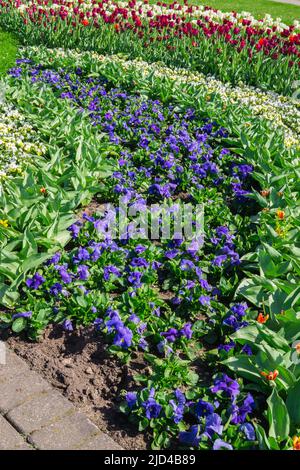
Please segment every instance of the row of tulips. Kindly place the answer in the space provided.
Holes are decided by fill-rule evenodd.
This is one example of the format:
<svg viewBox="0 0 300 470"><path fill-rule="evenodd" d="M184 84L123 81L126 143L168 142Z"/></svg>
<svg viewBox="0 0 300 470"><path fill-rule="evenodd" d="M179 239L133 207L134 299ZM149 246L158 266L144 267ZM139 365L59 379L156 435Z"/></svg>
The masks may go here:
<svg viewBox="0 0 300 470"><path fill-rule="evenodd" d="M43 43L48 46L78 47L103 53L126 53L132 57L140 57L152 62L160 60L168 65L185 67L220 77L224 81L236 83L240 81L289 95L293 92L293 84L299 79L300 51L300 35L297 24L284 28L275 25L269 27L251 24L251 20L241 19L237 23L226 18L215 19L208 14L197 18L193 9L187 8L184 14L177 12L176 5L162 14L154 6L137 4L133 1L120 4L106 1L91 3L80 2L74 3L57 0L53 2L46 0L34 1L28 4L9 0L0 0L0 24L14 31L18 30L20 37L27 43L34 44Z"/></svg>
<svg viewBox="0 0 300 470"><path fill-rule="evenodd" d="M227 23L231 23L242 29L251 28L263 29L285 34L289 31L296 33L300 33L300 23L296 18L291 26L282 22L280 18L274 20L270 15L266 14L264 18L258 20L247 12L238 13L233 11L231 12L224 12L207 6L199 5L191 5L185 0L184 4L174 2L169 4L158 1L150 4L148 0L138 1L134 0L117 2L114 0L107 0L100 2L100 0L71 1L67 0L57 0L52 3L47 0L29 0L25 2L21 0L16 0L16 6L23 12L31 8L35 9L38 8L58 11L62 12L62 17L72 13L86 12L87 17L95 17L99 12L99 8L105 7L106 12L110 14L115 11L116 6L118 6L124 18L129 16L128 13L130 8L130 13L143 18L147 17L151 18L162 15L167 16L171 15L175 18L181 17L188 18L192 21L201 20L208 22L212 21L220 24Z"/></svg>

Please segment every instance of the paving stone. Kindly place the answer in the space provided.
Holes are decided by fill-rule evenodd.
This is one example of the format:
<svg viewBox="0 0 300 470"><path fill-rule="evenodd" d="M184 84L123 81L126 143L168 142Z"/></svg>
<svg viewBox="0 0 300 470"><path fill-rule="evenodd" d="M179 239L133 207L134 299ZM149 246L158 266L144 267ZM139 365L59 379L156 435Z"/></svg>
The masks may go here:
<svg viewBox="0 0 300 470"><path fill-rule="evenodd" d="M120 446L107 435L107 434L102 433L99 435L94 437L88 441L80 445L79 449L82 450L123 450L121 446Z"/></svg>
<svg viewBox="0 0 300 470"><path fill-rule="evenodd" d="M6 347L5 356L6 360L4 365L0 363L0 383L4 382L10 379L15 376L19 375L23 372L28 372L28 365L20 358L13 352Z"/></svg>
<svg viewBox="0 0 300 470"><path fill-rule="evenodd" d="M4 414L23 403L32 399L39 394L45 393L51 390L50 385L36 374L28 369L28 370L21 374L15 376L4 382L0 382L0 411Z"/></svg>
<svg viewBox="0 0 300 470"><path fill-rule="evenodd" d="M75 414L64 418L62 420L52 424L32 433L29 438L30 442L34 444L38 449L45 450L72 450L79 447L85 442L86 442L94 436L99 434L99 430L95 425L91 423L89 419L80 413Z"/></svg>
<svg viewBox="0 0 300 470"><path fill-rule="evenodd" d="M25 440L8 422L4 417L0 415L0 450L32 450L33 448L27 444Z"/></svg>
<svg viewBox="0 0 300 470"><path fill-rule="evenodd" d="M0 450L8 449L15 450L34 450L34 448L54 450L67 449L73 450L77 449L98 450L102 449L113 450L121 450L120 446L113 441L108 435L104 434L85 416L77 412L73 405L56 391L43 379L36 373L30 370L29 366L12 351L6 348L6 364L0 364L0 411L5 417L0 414ZM25 439L25 434L34 447L30 446Z"/></svg>
<svg viewBox="0 0 300 470"><path fill-rule="evenodd" d="M15 408L6 415L11 423L24 434L29 434L60 419L68 414L75 413L75 408L69 401L53 390L53 391L34 398Z"/></svg>

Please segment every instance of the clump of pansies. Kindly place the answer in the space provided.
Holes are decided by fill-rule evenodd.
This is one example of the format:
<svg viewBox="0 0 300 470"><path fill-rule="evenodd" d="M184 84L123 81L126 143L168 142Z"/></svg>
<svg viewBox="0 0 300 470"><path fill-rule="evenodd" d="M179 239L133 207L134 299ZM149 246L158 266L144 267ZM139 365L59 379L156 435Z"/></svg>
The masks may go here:
<svg viewBox="0 0 300 470"><path fill-rule="evenodd" d="M26 61L19 64L18 68L11 71L13 77L20 78L27 74L31 82L39 86L49 86L60 99L69 101L81 111L88 111L93 124L100 129L119 154L117 168L108 184L108 193L114 202L119 200L138 207L147 202L155 202L167 198L172 198L182 193L189 193L189 197L198 202L202 202L203 194L209 184L212 188L210 190L212 196L216 193L222 193L229 198L233 198L239 203L245 202L249 189L248 178L254 167L240 160L237 155L232 155L227 149L214 143L227 136L228 132L214 122L201 122L192 108L180 113L174 105L165 106L159 101L132 94L118 88L112 88L103 77L86 75L80 68L52 70ZM220 262L224 259L226 253L221 253Z"/></svg>
<svg viewBox="0 0 300 470"><path fill-rule="evenodd" d="M155 429L153 442L159 445L169 446L174 439L180 447L212 450L254 449L257 445L257 439L255 429L250 419L255 408L255 402L252 395L241 390L240 383L223 373L216 376L212 386L193 390L182 391L178 388L170 390L155 388L154 384L139 391L130 391L125 393L125 400L121 407L122 411L129 414L131 420L138 421L140 428L145 429L149 426ZM170 432L166 437L165 428Z"/></svg>
<svg viewBox="0 0 300 470"><path fill-rule="evenodd" d="M113 345L125 350L132 347L147 350L152 347L160 354L168 355L175 349L202 337L209 329L215 329L215 321L222 319L223 329L228 330L228 334L249 324L244 320L248 308L246 303L235 303L229 309L220 302L221 288L211 285L210 276L216 280L215 263L216 256L212 253L209 262L202 254L206 242L201 246L189 241L182 241L176 248L169 247L170 241L153 244L150 240L122 240L102 239L102 223L107 214L102 217L83 216L84 221L73 224L70 229L75 246L72 250L54 254L38 272L27 278L23 289L26 312L30 311L32 315L22 314L26 321L25 326L34 331L37 323L61 322L67 331L71 331L79 324L87 325L94 322L96 328L108 337ZM225 225L215 229L216 234L225 233L224 242L232 244L233 239ZM239 256L232 249L227 255L233 268L239 267ZM207 317L208 323L199 328L198 318L200 314ZM45 304L45 317L41 318L41 302ZM170 282L166 299L165 290L166 282ZM219 250L219 242L214 245ZM219 270L219 276L224 271Z"/></svg>

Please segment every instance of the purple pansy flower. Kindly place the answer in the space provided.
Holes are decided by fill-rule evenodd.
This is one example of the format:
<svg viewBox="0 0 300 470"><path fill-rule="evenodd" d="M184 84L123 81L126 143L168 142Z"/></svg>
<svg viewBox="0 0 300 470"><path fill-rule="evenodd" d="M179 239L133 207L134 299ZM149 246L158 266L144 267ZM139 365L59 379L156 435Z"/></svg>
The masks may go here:
<svg viewBox="0 0 300 470"><path fill-rule="evenodd" d="M28 312L23 312L17 313L12 316L12 320L14 320L20 318L31 318L32 314L32 311L26 311Z"/></svg>
<svg viewBox="0 0 300 470"><path fill-rule="evenodd" d="M134 287L138 288L142 286L142 282L141 279L143 275L144 274L138 271L133 271L133 273L132 271L128 277L128 282L134 286Z"/></svg>
<svg viewBox="0 0 300 470"><path fill-rule="evenodd" d="M210 403L206 401L202 400L199 400L196 405L195 410L196 415L199 417L207 416L207 415L215 413L214 412L214 406Z"/></svg>
<svg viewBox="0 0 300 470"><path fill-rule="evenodd" d="M193 447L198 447L201 440L201 438L199 435L199 427L198 425L194 425L190 427L189 431L183 431L179 433L179 442L188 446Z"/></svg>
<svg viewBox="0 0 300 470"><path fill-rule="evenodd" d="M225 344L220 344L218 347L218 349L219 351L224 350L225 352L229 352L230 350L234 349L235 345L236 345L234 341L230 341L229 343Z"/></svg>
<svg viewBox="0 0 300 470"><path fill-rule="evenodd" d="M61 277L62 282L63 282L66 284L68 284L72 282L72 274L68 272L66 266L62 265L55 265L55 268L59 273Z"/></svg>
<svg viewBox="0 0 300 470"><path fill-rule="evenodd" d="M73 224L68 228L68 229L71 233L73 239L77 238L80 232L81 226L81 224L77 222Z"/></svg>
<svg viewBox="0 0 300 470"><path fill-rule="evenodd" d="M189 260L185 259L183 259L180 264L180 269L184 271L191 270L195 268L195 266L193 262Z"/></svg>
<svg viewBox="0 0 300 470"><path fill-rule="evenodd" d="M232 399L236 398L239 394L240 390L239 389L239 385L237 381L231 378L225 374L222 374L222 375L216 378L214 382L214 386L211 387L211 390L213 393L224 392Z"/></svg>
<svg viewBox="0 0 300 470"><path fill-rule="evenodd" d="M173 410L173 419L176 424L178 424L183 418L186 400L184 395L178 388L175 392L176 401L174 400L170 400L169 403L172 406Z"/></svg>
<svg viewBox="0 0 300 470"><path fill-rule="evenodd" d="M251 347L249 345L245 344L242 349L241 352L249 356L253 355L253 353Z"/></svg>
<svg viewBox="0 0 300 470"><path fill-rule="evenodd" d="M161 412L162 408L162 406L154 399L155 393L154 389L151 389L150 392L149 397L146 401L142 403L142 405L145 410L146 417L149 419L158 418Z"/></svg>
<svg viewBox="0 0 300 470"><path fill-rule="evenodd" d="M136 267L142 267L147 268L149 265L145 258L133 258L131 261L131 266Z"/></svg>
<svg viewBox="0 0 300 470"><path fill-rule="evenodd" d="M247 440L251 441L255 441L256 439L256 435L255 430L252 424L247 422L242 424L239 429L243 432Z"/></svg>
<svg viewBox="0 0 300 470"><path fill-rule="evenodd" d="M35 290L36 290L45 282L45 278L41 275L39 273L35 273L33 277L26 280L26 284L28 288Z"/></svg>
<svg viewBox="0 0 300 470"><path fill-rule="evenodd" d="M173 349L169 346L167 341L164 338L162 341L157 344L157 348L160 353L165 355L166 356L170 355L173 351Z"/></svg>
<svg viewBox="0 0 300 470"><path fill-rule="evenodd" d="M241 304L236 304L231 307L231 310L235 316L239 319L241 319L246 313L247 308L248 310L248 305L245 303L239 303Z"/></svg>
<svg viewBox="0 0 300 470"><path fill-rule="evenodd" d="M65 331L70 331L70 332L74 330L72 322L70 319L66 319L63 323L63 327Z"/></svg>
<svg viewBox="0 0 300 470"><path fill-rule="evenodd" d="M204 434L210 438L212 438L214 434L222 435L223 429L222 420L220 416L216 413L211 413L206 416L205 426L205 430Z"/></svg>
<svg viewBox="0 0 300 470"><path fill-rule="evenodd" d="M86 261L90 259L90 255L89 251L85 248L83 247L79 247L78 250L77 254L74 258L75 263L76 262L81 261Z"/></svg>
<svg viewBox="0 0 300 470"><path fill-rule="evenodd" d="M77 274L80 280L87 280L90 274L87 266L85 265L79 265L77 269Z"/></svg>
<svg viewBox="0 0 300 470"><path fill-rule="evenodd" d="M131 330L127 327L118 325L116 329L117 332L114 338L113 343L114 345L119 346L125 349L129 348L131 346L133 334Z"/></svg>
<svg viewBox="0 0 300 470"><path fill-rule="evenodd" d="M224 441L220 439L216 439L213 445L213 450L233 450L233 448L231 444L227 443Z"/></svg>
<svg viewBox="0 0 300 470"><path fill-rule="evenodd" d="M213 259L212 264L218 267L221 267L223 263L227 260L227 255L220 255L218 256L217 256Z"/></svg>
<svg viewBox="0 0 300 470"><path fill-rule="evenodd" d="M162 331L161 336L164 336L168 342L176 342L174 341L178 338L179 334L178 330L174 328L171 328L165 332L163 332Z"/></svg>
<svg viewBox="0 0 300 470"><path fill-rule="evenodd" d="M240 406L236 404L232 404L230 411L232 416L231 421L234 424L240 424L244 423L248 415L248 414L252 412L254 407L254 400L251 394L249 392L248 394L244 401Z"/></svg>
<svg viewBox="0 0 300 470"><path fill-rule="evenodd" d="M205 295L201 295L198 300L199 300L199 302L202 306L206 306L210 304L210 296Z"/></svg>
<svg viewBox="0 0 300 470"><path fill-rule="evenodd" d="M128 407L131 409L136 405L137 399L137 393L135 392L127 392L126 396L125 397Z"/></svg>
<svg viewBox="0 0 300 470"><path fill-rule="evenodd" d="M59 295L59 293L61 293L63 289L61 284L59 283L54 283L50 288L50 295L56 296L55 297Z"/></svg>
<svg viewBox="0 0 300 470"><path fill-rule="evenodd" d="M192 324L189 322L187 322L179 332L180 335L186 337L187 339L191 339L192 337L193 332L192 329Z"/></svg>
<svg viewBox="0 0 300 470"><path fill-rule="evenodd" d="M61 253L57 252L57 253L53 255L54 256L50 258L46 263L46 265L56 264L60 261L61 257Z"/></svg>
<svg viewBox="0 0 300 470"><path fill-rule="evenodd" d="M109 265L104 267L104 273L103 277L105 281L109 281L110 277L111 273L112 274L117 277L119 277L121 276L121 272L120 271L117 267L112 265Z"/></svg>

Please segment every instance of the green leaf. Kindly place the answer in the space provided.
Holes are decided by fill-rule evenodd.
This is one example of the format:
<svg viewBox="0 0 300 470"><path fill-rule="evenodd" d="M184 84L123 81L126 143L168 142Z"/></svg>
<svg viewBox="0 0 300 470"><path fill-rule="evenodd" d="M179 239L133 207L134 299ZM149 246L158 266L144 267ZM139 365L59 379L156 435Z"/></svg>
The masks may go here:
<svg viewBox="0 0 300 470"><path fill-rule="evenodd" d="M290 261L287 261L280 263L277 261L275 262L270 254L264 251L260 251L259 254L259 265L265 276L270 278L274 278L279 277L285 273L290 267Z"/></svg>
<svg viewBox="0 0 300 470"><path fill-rule="evenodd" d="M287 310L290 308L293 307L295 308L296 305L299 305L300 301L300 286L298 286L289 294L285 300L284 308L282 309Z"/></svg>
<svg viewBox="0 0 300 470"><path fill-rule="evenodd" d="M26 273L28 270L35 269L45 261L50 258L53 254L46 253L42 254L40 253L38 254L34 254L30 256L24 261L20 267L20 272Z"/></svg>
<svg viewBox="0 0 300 470"><path fill-rule="evenodd" d="M249 279L244 279L238 287L236 295L241 295L243 296L256 306L259 307L261 304L265 296L264 289L261 285L257 285L253 280Z"/></svg>
<svg viewBox="0 0 300 470"><path fill-rule="evenodd" d="M249 325L249 326L242 328L241 328L231 335L232 340L237 340L243 343L244 344L250 342L256 344L257 340L259 334L257 325Z"/></svg>
<svg viewBox="0 0 300 470"><path fill-rule="evenodd" d="M260 329L260 334L265 341L269 344L274 347L282 350L286 352L290 351L290 347L288 343L282 335L281 332L275 332L268 328L263 325L258 325L259 331Z"/></svg>
<svg viewBox="0 0 300 470"><path fill-rule="evenodd" d="M165 414L167 418L172 418L173 414L174 414L173 409L171 406L172 405L167 405L164 410Z"/></svg>
<svg viewBox="0 0 300 470"><path fill-rule="evenodd" d="M286 403L287 408L293 425L297 426L296 427L300 426L300 401L299 403L300 395L300 378L295 384L288 392Z"/></svg>
<svg viewBox="0 0 300 470"><path fill-rule="evenodd" d="M271 246L266 243L262 242L264 243L262 243L267 252L276 263L277 263L282 261L282 257L281 253Z"/></svg>
<svg viewBox="0 0 300 470"><path fill-rule="evenodd" d="M119 410L123 413L128 413L129 407L128 409L128 405L126 401L124 401L124 403L123 401L119 407Z"/></svg>
<svg viewBox="0 0 300 470"><path fill-rule="evenodd" d="M9 308L12 308L15 304L19 297L20 296L18 292L10 289L12 289L12 286L8 287L10 288L2 292L0 292L0 303L5 306Z"/></svg>
<svg viewBox="0 0 300 470"><path fill-rule="evenodd" d="M25 329L27 322L27 321L24 317L20 317L15 320L14 321L12 325L12 329L15 333L19 333Z"/></svg>
<svg viewBox="0 0 300 470"><path fill-rule="evenodd" d="M191 371L190 371L187 376L189 381L192 385L196 385L199 379L199 378L198 374Z"/></svg>
<svg viewBox="0 0 300 470"><path fill-rule="evenodd" d="M88 304L87 303L86 299L82 296L77 296L76 299L76 303L77 301L78 305L84 308L86 308Z"/></svg>
<svg viewBox="0 0 300 470"><path fill-rule="evenodd" d="M255 428L257 437L258 438L259 448L261 450L270 450L271 448L270 444L264 429L263 428L263 427L255 423L254 424Z"/></svg>
<svg viewBox="0 0 300 470"><path fill-rule="evenodd" d="M278 394L278 393L275 387L267 401L268 407L267 415L269 423L269 436L274 438L280 441L280 442L287 438L288 438L290 430L290 420L288 410L283 400Z"/></svg>
<svg viewBox="0 0 300 470"><path fill-rule="evenodd" d="M276 270L276 266L272 259L272 258L268 253L261 251L259 253L259 263L260 267L265 275L270 277L273 276Z"/></svg>
<svg viewBox="0 0 300 470"><path fill-rule="evenodd" d="M142 419L139 423L138 429L140 430L138 431L143 431L147 428L149 424L149 420L146 418L142 418Z"/></svg>
<svg viewBox="0 0 300 470"><path fill-rule="evenodd" d="M249 380L262 384L262 378L257 367L253 363L251 357L239 356L234 356L236 357L231 357L221 362L239 375Z"/></svg>

